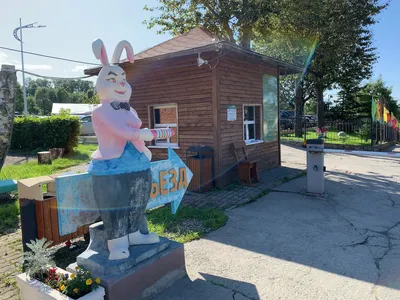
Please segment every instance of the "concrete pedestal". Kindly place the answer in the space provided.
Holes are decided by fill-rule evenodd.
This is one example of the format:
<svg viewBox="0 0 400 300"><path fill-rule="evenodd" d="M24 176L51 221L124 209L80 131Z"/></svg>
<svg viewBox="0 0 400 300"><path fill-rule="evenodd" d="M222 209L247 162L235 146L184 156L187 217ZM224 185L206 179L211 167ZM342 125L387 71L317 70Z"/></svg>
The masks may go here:
<svg viewBox="0 0 400 300"><path fill-rule="evenodd" d="M130 253L130 257L122 260L108 260L108 251L104 247L104 241L100 238L102 234L102 223L97 223L90 226L91 241L87 250L77 257L77 263L71 265L66 269L71 272L75 272L74 267L78 265L91 271L94 277L98 277L102 280L100 285L105 288L106 292L105 300L121 300L144 299L158 294L173 284L175 281L187 276L185 267L184 248L183 244L172 241L165 238L161 238L159 243L152 245L131 246L129 249Z"/></svg>

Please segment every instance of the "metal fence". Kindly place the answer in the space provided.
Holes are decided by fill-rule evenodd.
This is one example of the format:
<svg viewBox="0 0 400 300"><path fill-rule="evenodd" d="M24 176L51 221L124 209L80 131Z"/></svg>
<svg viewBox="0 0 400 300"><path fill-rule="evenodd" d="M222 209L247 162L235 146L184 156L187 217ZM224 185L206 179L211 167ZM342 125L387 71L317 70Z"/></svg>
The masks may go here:
<svg viewBox="0 0 400 300"><path fill-rule="evenodd" d="M360 118L362 119L344 120L325 120L325 127L326 131L323 135L326 143L349 145L366 146L379 144L388 142L399 141L400 137L399 133L384 123L372 122L371 118ZM282 141L288 140L293 141L302 142L306 139L318 138L322 133L317 132L318 128L316 120L313 120L305 117L300 120L295 118L281 120L280 125L280 137Z"/></svg>

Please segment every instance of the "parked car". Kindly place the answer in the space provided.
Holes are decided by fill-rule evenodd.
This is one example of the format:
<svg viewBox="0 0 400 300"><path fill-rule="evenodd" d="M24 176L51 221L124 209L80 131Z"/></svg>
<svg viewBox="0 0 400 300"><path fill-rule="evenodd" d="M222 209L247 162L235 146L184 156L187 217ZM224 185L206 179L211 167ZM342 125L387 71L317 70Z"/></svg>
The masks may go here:
<svg viewBox="0 0 400 300"><path fill-rule="evenodd" d="M80 119L81 128L81 132L80 135L84 136L85 134L86 136L88 135L90 136L95 135L92 123L92 117L90 116L86 116Z"/></svg>
<svg viewBox="0 0 400 300"><path fill-rule="evenodd" d="M303 115L307 118L308 122L308 125L313 126L315 126L317 123L317 117L314 115Z"/></svg>
<svg viewBox="0 0 400 300"><path fill-rule="evenodd" d="M292 114L292 111L286 111L282 110L281 112L280 110L280 125L281 129L292 129L294 128L295 116L294 111Z"/></svg>

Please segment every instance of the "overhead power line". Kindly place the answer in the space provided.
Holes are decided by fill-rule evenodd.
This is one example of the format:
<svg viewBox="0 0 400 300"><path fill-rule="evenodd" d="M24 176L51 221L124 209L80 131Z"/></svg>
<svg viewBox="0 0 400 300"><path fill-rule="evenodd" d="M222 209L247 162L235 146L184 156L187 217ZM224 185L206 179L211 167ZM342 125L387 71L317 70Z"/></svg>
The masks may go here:
<svg viewBox="0 0 400 300"><path fill-rule="evenodd" d="M102 65L93 63L76 60L53 56L37 53L24 51L24 54L28 54L36 56L42 57L59 60L71 62L78 63L100 67L102 67ZM147 66L139 66L142 67L156 69L156 68L165 69L171 69L189 66L197 66L197 62L192 63L194 64L181 65L171 66L159 66L155 65ZM217 60L217 65L220 58L226 55L229 51L224 52L220 51L224 54L219 53L217 57L209 60L208 59L208 63ZM21 53L21 50L0 46L0 49ZM216 65L213 67L209 67L212 68L216 67ZM27 72L25 71L25 73L29 73ZM86 77L81 77L84 78Z"/></svg>
<svg viewBox="0 0 400 300"><path fill-rule="evenodd" d="M102 66L99 64L92 63L81 61L75 60L59 57L47 55L31 52L24 51L24 54L28 54L32 55L37 56L54 59L71 62L84 64L89 65L98 66ZM0 49L2 49L15 52L21 52L21 50L0 46Z"/></svg>
<svg viewBox="0 0 400 300"><path fill-rule="evenodd" d="M83 79L91 77L95 76L94 75L90 75L78 77L62 77L46 76L30 72L26 71L25 70L24 73L29 74L33 76L34 76L47 79L58 80L72 80ZM23 72L22 70L16 70L16 72Z"/></svg>

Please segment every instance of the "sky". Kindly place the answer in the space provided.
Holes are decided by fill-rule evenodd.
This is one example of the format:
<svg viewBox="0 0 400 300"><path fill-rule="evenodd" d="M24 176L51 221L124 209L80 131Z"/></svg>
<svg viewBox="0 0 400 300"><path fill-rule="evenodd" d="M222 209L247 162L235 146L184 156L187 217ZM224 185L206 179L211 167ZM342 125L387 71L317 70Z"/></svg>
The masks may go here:
<svg viewBox="0 0 400 300"><path fill-rule="evenodd" d="M0 0L7 4L2 6L2 16L0 20L0 46L16 49L20 49L20 43L13 36L14 29L19 26L19 18L22 18L22 25L37 22L46 26L45 28L23 29L24 50L54 56L67 58L92 63L98 63L92 52L91 43L97 38L101 38L104 42L110 58L115 46L121 40L127 40L132 44L135 54L171 38L169 34L158 35L155 28L150 30L142 22L155 14L142 10L145 5L151 7L157 5L158 1L154 0L121 0L117 2L101 0L70 0L66 1L42 0L24 0L14 1ZM378 16L379 23L373 26L374 38L374 45L377 49L379 59L374 68L373 79L377 79L381 74L386 84L393 87L393 97L400 99L400 78L397 74L400 69L400 60L397 53L400 48L400 39L393 33L400 28L400 0L393 0L388 8ZM83 71L89 65L54 60L25 54L25 70L42 75L61 77L75 77L84 76ZM0 49L0 64L14 64L19 70L21 67L21 60L20 53ZM21 75L18 79L21 83Z"/></svg>

